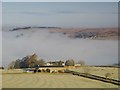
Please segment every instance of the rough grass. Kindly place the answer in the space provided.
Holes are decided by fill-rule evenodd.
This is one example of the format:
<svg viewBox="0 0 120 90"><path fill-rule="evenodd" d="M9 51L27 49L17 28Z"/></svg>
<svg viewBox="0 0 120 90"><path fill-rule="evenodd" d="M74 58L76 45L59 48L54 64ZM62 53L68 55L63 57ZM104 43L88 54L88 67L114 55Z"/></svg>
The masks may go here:
<svg viewBox="0 0 120 90"><path fill-rule="evenodd" d="M89 68L89 73L92 74L100 76L106 77L106 73L110 73L112 75L108 78L110 78L118 80L119 79L118 75L118 71L120 68L108 67L86 67ZM84 66L79 68L74 68L70 69L70 70L79 72L84 73L85 66L84 68Z"/></svg>
<svg viewBox="0 0 120 90"><path fill-rule="evenodd" d="M0 90L2 89L2 70L0 70Z"/></svg>
<svg viewBox="0 0 120 90"><path fill-rule="evenodd" d="M2 76L3 81L2 82L2 87L5 88L118 88L118 86L113 84L101 82L101 81L94 80L78 76L70 74L58 73L31 73L27 74L29 73L16 74L12 73L11 74L3 73Z"/></svg>

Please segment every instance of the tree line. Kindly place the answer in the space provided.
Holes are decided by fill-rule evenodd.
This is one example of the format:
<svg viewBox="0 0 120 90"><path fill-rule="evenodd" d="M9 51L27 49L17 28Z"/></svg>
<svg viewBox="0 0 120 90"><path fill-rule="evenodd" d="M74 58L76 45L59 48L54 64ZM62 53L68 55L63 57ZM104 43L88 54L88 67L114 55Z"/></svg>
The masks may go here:
<svg viewBox="0 0 120 90"><path fill-rule="evenodd" d="M16 61L12 61L8 66L8 68L12 69L13 68L17 69L22 68L33 68L37 66L37 65L44 66L44 62L45 63L43 59L38 59L37 55L35 54L32 55L23 57L22 59L17 59Z"/></svg>
<svg viewBox="0 0 120 90"><path fill-rule="evenodd" d="M11 62L8 66L9 69L14 69L27 68L34 68L40 66L45 66L46 64L44 63L46 63L44 59L39 59L37 55L35 54L27 56L26 56L21 59L17 59L17 60ZM64 62L65 66L74 66L75 65L75 61L72 59L68 59L70 60L66 60L65 64ZM63 66L62 63L64 61L55 61L57 62L52 65L54 66Z"/></svg>

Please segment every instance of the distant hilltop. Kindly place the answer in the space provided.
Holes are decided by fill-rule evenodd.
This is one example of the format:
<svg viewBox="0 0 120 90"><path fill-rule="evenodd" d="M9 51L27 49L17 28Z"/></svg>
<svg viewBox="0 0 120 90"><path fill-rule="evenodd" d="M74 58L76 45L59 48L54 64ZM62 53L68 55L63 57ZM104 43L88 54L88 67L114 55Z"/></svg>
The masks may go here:
<svg viewBox="0 0 120 90"><path fill-rule="evenodd" d="M12 31L21 30L23 29L24 30L37 28L40 29L38 28L45 29L62 29L59 27L48 27L43 26L39 27L16 27L8 31Z"/></svg>
<svg viewBox="0 0 120 90"><path fill-rule="evenodd" d="M120 35L120 33L119 33L117 28L88 28L86 29L78 29L74 30L76 29L70 31L73 31L71 32L66 32L68 31L64 32L63 30L64 34L65 34L69 36L71 38L75 38L90 39L103 39L101 40L105 39L109 40L107 39L112 39L113 41L113 39L117 40L119 35Z"/></svg>
<svg viewBox="0 0 120 90"><path fill-rule="evenodd" d="M83 39L93 39L97 40L95 39L100 40L109 40L107 39L114 40L118 40L120 35L119 31L118 33L118 28L75 28L63 29L64 28L56 30L52 30L50 31L54 33L55 32L59 33L58 32L68 36L69 37L74 39L78 38Z"/></svg>

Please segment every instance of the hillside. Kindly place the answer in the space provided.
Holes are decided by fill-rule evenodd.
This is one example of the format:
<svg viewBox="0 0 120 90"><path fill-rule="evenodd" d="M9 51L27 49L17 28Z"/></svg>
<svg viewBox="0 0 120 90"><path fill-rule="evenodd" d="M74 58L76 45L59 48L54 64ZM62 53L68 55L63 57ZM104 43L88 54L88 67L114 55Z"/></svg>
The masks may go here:
<svg viewBox="0 0 120 90"><path fill-rule="evenodd" d="M25 30L36 29L37 28L39 30L49 30L49 32L54 33L61 33L68 36L69 37L75 39L75 38L86 39L104 39L102 40L108 39L106 40L111 39L109 40L113 39L111 40L117 40L118 39L118 35L120 35L118 31L118 28L67 28L53 27L21 27L19 28L15 28L8 30L11 31Z"/></svg>
<svg viewBox="0 0 120 90"><path fill-rule="evenodd" d="M62 34L66 35L71 38L75 38L90 39L113 39L111 40L116 39L114 40L118 39L118 37L119 33L117 28L88 28L84 29L64 29L54 30L50 32L55 32L64 33Z"/></svg>

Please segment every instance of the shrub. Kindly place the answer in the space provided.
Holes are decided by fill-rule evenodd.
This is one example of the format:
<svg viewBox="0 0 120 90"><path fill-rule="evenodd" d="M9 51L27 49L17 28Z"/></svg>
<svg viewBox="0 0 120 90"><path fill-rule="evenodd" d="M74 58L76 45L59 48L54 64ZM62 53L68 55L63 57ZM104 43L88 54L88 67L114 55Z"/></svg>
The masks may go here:
<svg viewBox="0 0 120 90"><path fill-rule="evenodd" d="M65 73L70 73L70 71L71 70L67 69L66 68Z"/></svg>
<svg viewBox="0 0 120 90"><path fill-rule="evenodd" d="M58 70L59 73L64 73L64 70Z"/></svg>
<svg viewBox="0 0 120 90"><path fill-rule="evenodd" d="M0 69L4 69L4 67L0 67Z"/></svg>
<svg viewBox="0 0 120 90"><path fill-rule="evenodd" d="M106 79L111 76L111 73L107 73L109 72L105 73L105 75Z"/></svg>
<svg viewBox="0 0 120 90"><path fill-rule="evenodd" d="M34 70L34 72L35 74L37 70Z"/></svg>
<svg viewBox="0 0 120 90"><path fill-rule="evenodd" d="M46 69L46 72L50 72L50 69Z"/></svg>
<svg viewBox="0 0 120 90"><path fill-rule="evenodd" d="M38 72L41 72L41 70L38 70Z"/></svg>
<svg viewBox="0 0 120 90"><path fill-rule="evenodd" d="M46 72L46 70L44 69L42 69L42 72Z"/></svg>
<svg viewBox="0 0 120 90"><path fill-rule="evenodd" d="M67 60L65 63L65 66L74 66L75 64L74 60L73 59L69 59L71 60Z"/></svg>
<svg viewBox="0 0 120 90"><path fill-rule="evenodd" d="M52 73L57 73L57 70L53 70Z"/></svg>

